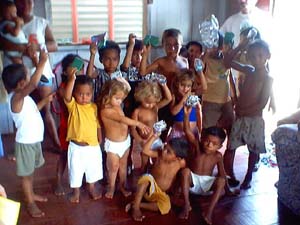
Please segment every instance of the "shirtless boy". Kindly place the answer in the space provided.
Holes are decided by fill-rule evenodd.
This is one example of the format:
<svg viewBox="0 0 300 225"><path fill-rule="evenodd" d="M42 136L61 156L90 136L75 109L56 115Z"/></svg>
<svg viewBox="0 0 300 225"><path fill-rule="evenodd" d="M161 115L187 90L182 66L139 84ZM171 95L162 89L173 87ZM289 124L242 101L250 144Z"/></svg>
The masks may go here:
<svg viewBox="0 0 300 225"><path fill-rule="evenodd" d="M203 132L200 145L198 141L195 137L189 125L189 115L191 111L191 107L185 107L184 122L184 130L189 141L193 146L193 151L189 158L189 163L188 167L182 170L182 180L181 184L183 192L185 205L179 217L183 219L188 219L189 213L192 210L189 199L189 192L198 195L208 195L212 190L213 192L208 209L202 214L204 219L208 224L212 224L212 213L221 195L224 188L227 194L232 194L230 191L226 181L226 176L223 164L222 154L218 151L221 147L226 137L226 133L222 128L214 127L206 128ZM216 177L212 175L216 165L218 169L218 174Z"/></svg>
<svg viewBox="0 0 300 225"><path fill-rule="evenodd" d="M168 143L163 150L155 151L151 151L151 146L156 139L158 138L158 134L153 134L144 146L143 153L147 155L152 158L156 158L155 162L151 170L150 174L145 174L139 179L134 201L126 205L125 212L131 211L132 216L135 221L141 221L146 217L142 214L141 209L146 209L152 211L159 211L163 215L168 213L171 208L171 204L169 196L166 193L170 188L177 174L180 169L185 167L185 158L189 149L189 146L186 140L180 139L171 139ZM147 202L142 201L143 197Z"/></svg>
<svg viewBox="0 0 300 225"><path fill-rule="evenodd" d="M225 151L224 158L224 164L226 172L233 180L236 180L234 173L233 166L235 151L239 146L247 145L249 151L248 166L247 172L243 182L240 187L240 189L247 189L251 188L252 173L260 153L266 153L265 142L264 120L262 116L263 110L267 103L271 95L273 79L269 75L269 70L267 64L271 56L268 44L262 40L257 40L250 44L247 51L247 56L251 65L243 64L233 60L239 50L243 49L247 44L248 40L246 40L231 52L225 55L224 60L226 66L231 67L246 74L245 80L240 90L240 95L237 100L235 108L236 115L236 119L233 124L229 140L230 148Z"/></svg>

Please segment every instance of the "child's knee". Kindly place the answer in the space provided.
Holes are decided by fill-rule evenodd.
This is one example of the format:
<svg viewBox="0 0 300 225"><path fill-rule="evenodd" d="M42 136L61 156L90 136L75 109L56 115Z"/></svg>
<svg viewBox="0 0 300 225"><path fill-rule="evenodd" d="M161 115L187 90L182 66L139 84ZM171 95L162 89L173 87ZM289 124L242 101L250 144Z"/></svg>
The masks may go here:
<svg viewBox="0 0 300 225"><path fill-rule="evenodd" d="M109 162L111 163L107 163L107 170L111 172L117 172L118 171L120 166L119 162Z"/></svg>

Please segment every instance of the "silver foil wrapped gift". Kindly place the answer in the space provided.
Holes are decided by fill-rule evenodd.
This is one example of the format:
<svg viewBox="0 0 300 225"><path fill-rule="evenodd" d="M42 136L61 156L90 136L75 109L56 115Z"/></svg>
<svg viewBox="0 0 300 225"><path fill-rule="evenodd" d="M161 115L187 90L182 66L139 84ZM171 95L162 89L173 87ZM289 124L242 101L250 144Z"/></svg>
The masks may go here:
<svg viewBox="0 0 300 225"><path fill-rule="evenodd" d="M156 73L150 73L152 74L148 74L144 76L144 80L155 81L159 82L161 84L166 84L167 82L166 77L164 75Z"/></svg>
<svg viewBox="0 0 300 225"><path fill-rule="evenodd" d="M129 67L128 70L128 80L133 82L136 81L140 80L139 73L139 71L134 67Z"/></svg>
<svg viewBox="0 0 300 225"><path fill-rule="evenodd" d="M192 95L188 96L188 97L186 101L186 106L193 107L195 107L199 101L199 97L196 95Z"/></svg>
<svg viewBox="0 0 300 225"><path fill-rule="evenodd" d="M163 120L161 120L157 122L153 125L154 132L156 133L160 133L165 130L166 130L167 126L166 122Z"/></svg>
<svg viewBox="0 0 300 225"><path fill-rule="evenodd" d="M197 58L195 58L194 65L195 71L200 72L203 70L203 64L201 59Z"/></svg>
<svg viewBox="0 0 300 225"><path fill-rule="evenodd" d="M211 48L218 47L219 36L218 32L219 28L219 24L217 18L213 15L209 16L211 17L205 19L200 25L199 23L200 41L200 42L204 47L209 49Z"/></svg>
<svg viewBox="0 0 300 225"><path fill-rule="evenodd" d="M255 28L251 28L248 33L247 38L248 39L252 41L254 41L258 33L258 32Z"/></svg>

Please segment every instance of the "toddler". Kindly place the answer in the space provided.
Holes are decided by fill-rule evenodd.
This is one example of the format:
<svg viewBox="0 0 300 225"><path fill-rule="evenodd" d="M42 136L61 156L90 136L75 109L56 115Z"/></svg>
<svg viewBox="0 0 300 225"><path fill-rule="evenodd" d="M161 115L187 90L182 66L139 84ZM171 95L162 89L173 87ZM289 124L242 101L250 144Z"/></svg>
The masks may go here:
<svg viewBox="0 0 300 225"><path fill-rule="evenodd" d="M59 196L65 194L64 189L62 183L62 179L64 171L66 166L67 160L67 156L68 144L69 144L66 140L67 135L68 119L68 110L64 102L64 99L65 89L68 79L68 72L72 69L71 65L75 58L80 56L73 54L68 54L68 55L64 57L61 63L62 71L61 78L61 82L58 88L56 97L59 104L59 125L58 132L60 143L61 148L60 149L60 153L59 158L57 162L56 179L56 183L55 194Z"/></svg>
<svg viewBox="0 0 300 225"><path fill-rule="evenodd" d="M136 126L140 129L142 134L146 135L150 132L150 128L143 123L125 116L121 106L129 91L129 87L123 82L117 79L113 79L105 83L98 103L100 106L100 117L104 126L105 136L104 149L107 153L106 163L108 174L108 189L105 195L106 198L113 198L117 174L119 174L120 190L126 198L128 196L132 193L125 189L127 170L127 161L129 153L130 143L130 136L128 130L128 126Z"/></svg>
<svg viewBox="0 0 300 225"><path fill-rule="evenodd" d="M147 81L142 81L137 87L134 94L136 101L140 103L139 107L134 110L132 117L132 119L137 120L143 123L152 128L154 123L158 121L158 110L167 105L168 105L172 98L171 93L169 89L166 84L158 84L157 82ZM131 132L134 139L133 146L133 151L137 151L141 152L144 144L149 138L151 136L152 132L144 136L141 131L136 127L133 126ZM163 148L163 143L159 137L153 144L152 149ZM142 169L144 170L146 165L148 161L148 156L142 154ZM162 93L161 88L163 91L163 96Z"/></svg>
<svg viewBox="0 0 300 225"><path fill-rule="evenodd" d="M97 108L96 104L92 103L93 89L93 84L92 79L85 75L75 76L76 68L72 68L68 70L68 81L65 88L64 95L64 100L69 113L68 122L67 136L66 140L69 141L68 154L68 165L70 185L73 189L73 193L69 200L73 203L79 203L80 191L84 174L88 185L90 195L93 200L101 199L101 195L95 188L95 183L103 177L102 164L102 156L99 143L101 143L101 131L97 115Z"/></svg>

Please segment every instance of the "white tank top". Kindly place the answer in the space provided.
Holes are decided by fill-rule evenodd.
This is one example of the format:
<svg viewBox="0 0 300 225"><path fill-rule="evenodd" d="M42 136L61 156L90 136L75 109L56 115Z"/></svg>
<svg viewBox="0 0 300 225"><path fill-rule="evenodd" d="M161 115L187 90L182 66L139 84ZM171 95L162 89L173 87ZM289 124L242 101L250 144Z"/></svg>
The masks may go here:
<svg viewBox="0 0 300 225"><path fill-rule="evenodd" d="M44 126L42 118L36 104L30 96L26 96L24 99L23 105L21 111L17 113L12 112L11 107L11 100L14 93L9 93L8 98L9 110L12 116L14 122L17 129L15 141L19 143L27 144L31 144L43 141L44 131Z"/></svg>

